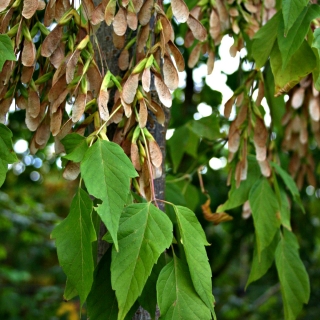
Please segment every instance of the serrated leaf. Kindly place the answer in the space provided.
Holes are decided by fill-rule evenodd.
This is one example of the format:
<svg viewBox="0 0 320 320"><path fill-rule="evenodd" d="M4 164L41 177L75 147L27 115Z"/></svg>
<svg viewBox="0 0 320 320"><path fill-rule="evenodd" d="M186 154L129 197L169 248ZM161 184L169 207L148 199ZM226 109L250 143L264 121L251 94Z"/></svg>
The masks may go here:
<svg viewBox="0 0 320 320"><path fill-rule="evenodd" d="M298 250L299 247L296 238L293 233L284 229L283 237L281 239L276 250L275 256L275 260L279 278L280 280L282 297L284 306L285 320L295 320L302 309L304 303L308 303L310 292L310 287L309 278L304 265L300 258Z"/></svg>
<svg viewBox="0 0 320 320"><path fill-rule="evenodd" d="M97 212L106 226L112 237L117 249L118 247L117 234L120 216L124 206L127 200L127 196L130 190L130 178L136 177L137 174L131 162L120 146L112 142L102 140L98 140L94 145L87 150L81 163L81 173L89 193L103 201L98 207Z"/></svg>
<svg viewBox="0 0 320 320"><path fill-rule="evenodd" d="M254 156L248 156L248 166L247 179L241 182L238 188L236 186L236 182L234 178L232 180L231 188L228 194L228 200L223 204L218 207L216 211L218 213L235 208L241 205L247 201L249 197L249 193L252 187L261 175L260 168Z"/></svg>
<svg viewBox="0 0 320 320"><path fill-rule="evenodd" d="M87 146L86 138L76 133L72 133L67 135L61 140L62 145L63 144L67 154L64 157L65 159L70 160L74 162L79 162L83 159L84 155L88 149L88 144Z"/></svg>
<svg viewBox="0 0 320 320"><path fill-rule="evenodd" d="M316 68L317 64L316 56L311 48L308 43L304 40L302 44L296 52L292 56L285 68L282 67L282 59L280 51L277 42L273 47L270 58L272 71L274 75L275 85L275 96L279 96L279 95L287 92L302 79L312 72ZM305 63L301 63L302 60Z"/></svg>
<svg viewBox="0 0 320 320"><path fill-rule="evenodd" d="M275 251L279 242L279 233L276 233L276 234L269 246L268 246L261 252L260 261L259 259L257 247L257 243L255 241L255 246L254 248L252 264L249 277L247 281L246 288L250 285L249 284L263 277L269 269L274 261Z"/></svg>
<svg viewBox="0 0 320 320"><path fill-rule="evenodd" d="M5 61L9 60L16 61L16 57L14 53L13 46L11 40L8 35L4 34L0 34L0 71L2 71L3 66L5 62Z"/></svg>
<svg viewBox="0 0 320 320"><path fill-rule="evenodd" d="M305 8L301 13L286 36L285 35L285 30L284 21L281 19L278 30L278 43L282 58L282 68L285 68L290 59L294 53L298 50L306 36L308 32L310 25L311 21L319 17L320 15L320 6L315 4Z"/></svg>
<svg viewBox="0 0 320 320"><path fill-rule="evenodd" d="M90 291L93 280L93 276L94 266L92 254L92 242L96 240L96 235L91 216L93 205L92 201L87 193L81 189L78 190L72 201L71 205L70 212L66 219L56 226L51 235L53 239L56 239L56 245L60 264L68 278L69 285L75 287L80 297L81 305L84 303Z"/></svg>
<svg viewBox="0 0 320 320"><path fill-rule="evenodd" d="M157 297L161 315L161 319L166 320L184 319L185 320L197 320L195 319L204 320L211 319L210 310L200 298L194 288L193 285L188 268L181 260L174 256L174 259L167 264L161 271L157 284Z"/></svg>
<svg viewBox="0 0 320 320"><path fill-rule="evenodd" d="M254 185L250 191L249 196L249 201L252 213L255 229L257 244L257 251L259 259L260 259L262 251L269 246L273 239L276 233L279 229L280 224L279 213L280 210L277 198L272 189L267 179L265 178L260 178Z"/></svg>
<svg viewBox="0 0 320 320"><path fill-rule="evenodd" d="M155 319L156 308L157 302L157 295L156 286L159 275L162 269L165 267L166 263L165 257L165 253L162 253L157 262L153 267L152 271L145 285L141 295L138 299L139 303L143 308L144 309L148 311L152 318L153 319Z"/></svg>
<svg viewBox="0 0 320 320"><path fill-rule="evenodd" d="M109 249L104 255L101 259L98 265L95 270L94 275L94 280L92 286L92 288L87 300L88 316L93 320L112 320L117 319L118 311L118 305L115 293L112 289L111 282L111 273L110 269L111 265L111 250Z"/></svg>
<svg viewBox="0 0 320 320"><path fill-rule="evenodd" d="M111 275L112 287L116 292L119 308L118 320L122 320L130 309L133 304L141 293L154 265L163 251L171 245L173 235L172 232L173 227L169 218L160 210L150 203L141 203L127 206L121 216L118 235L119 245L119 253L113 248L112 254Z"/></svg>
<svg viewBox="0 0 320 320"><path fill-rule="evenodd" d="M12 133L10 129L5 126L5 125L0 123L0 159L8 163L13 163L17 161L19 160L13 150L12 143Z"/></svg>
<svg viewBox="0 0 320 320"><path fill-rule="evenodd" d="M252 52L253 57L256 62L256 68L259 69L264 66L268 58L269 57L275 41L277 37L277 32L281 17L281 12L278 12L274 17L267 22L253 37Z"/></svg>
<svg viewBox="0 0 320 320"><path fill-rule="evenodd" d="M209 245L204 232L198 220L193 212L188 208L180 206L174 206L174 208L181 238L181 242L185 251L187 262L188 263L192 281L195 289L199 296L214 315L214 304L213 306L214 299L212 292L211 270L205 248L205 245Z"/></svg>
<svg viewBox="0 0 320 320"><path fill-rule="evenodd" d="M294 199L298 204L302 210L304 213L305 211L305 210L302 204L301 197L300 199L300 194L295 182L291 176L277 164L273 162L270 162L271 165L276 171L280 176L287 187L291 193Z"/></svg>
<svg viewBox="0 0 320 320"><path fill-rule="evenodd" d="M284 31L285 35L286 35L297 19L301 12L307 4L308 4L309 0L282 0L282 8L284 23L285 28Z"/></svg>
<svg viewBox="0 0 320 320"><path fill-rule="evenodd" d="M6 174L8 170L8 163L5 161L1 159L0 160L0 187L2 186L6 178Z"/></svg>

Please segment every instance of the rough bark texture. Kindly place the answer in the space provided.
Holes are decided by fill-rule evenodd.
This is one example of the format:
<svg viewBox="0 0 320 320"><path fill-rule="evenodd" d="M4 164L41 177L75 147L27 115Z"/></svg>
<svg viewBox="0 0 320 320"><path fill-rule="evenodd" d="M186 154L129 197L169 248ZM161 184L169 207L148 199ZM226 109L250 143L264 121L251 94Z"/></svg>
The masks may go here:
<svg viewBox="0 0 320 320"><path fill-rule="evenodd" d="M121 51L114 47L112 39L112 26L110 27L103 23L97 32L97 37L100 48L100 53L101 54L97 53L96 58L100 66L106 63L109 70L115 75L120 75L121 72L118 66L118 58ZM169 109L163 107L166 115L166 122L164 126L162 126L155 121L149 122L148 128L160 147L164 160L165 158L165 139L169 116ZM162 169L162 176L154 181L155 193L156 198L159 199L164 200L165 181L165 166L163 160ZM103 223L101 223L98 242L98 262L109 247L108 243L102 240L102 236L107 232L106 228ZM149 313L140 306L132 319L133 320L150 320L152 319ZM159 103L158 98L153 85L152 86L152 98ZM158 205L161 210L164 210L164 203L159 201ZM160 317L159 309L157 308L155 320ZM94 4L97 5L102 1L100 0L94 0ZM113 96L110 96L110 100L112 100ZM100 54L102 57L102 63L101 61ZM149 115L154 119L153 115Z"/></svg>

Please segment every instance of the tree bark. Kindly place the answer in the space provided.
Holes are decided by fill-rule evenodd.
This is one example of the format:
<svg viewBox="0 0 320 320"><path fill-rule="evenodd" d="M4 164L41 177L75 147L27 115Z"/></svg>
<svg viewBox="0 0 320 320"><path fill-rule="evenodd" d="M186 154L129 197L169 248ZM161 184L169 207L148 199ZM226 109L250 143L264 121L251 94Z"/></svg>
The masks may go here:
<svg viewBox="0 0 320 320"><path fill-rule="evenodd" d="M102 23L99 29L96 33L101 53L97 52L96 57L98 64L102 67L106 61L107 67L114 75L121 75L121 72L118 66L118 60L121 50L116 49L113 43L112 36L113 26L108 27L105 23ZM164 200L165 180L165 152L166 134L169 117L169 109L163 107L166 117L166 121L164 126L157 123L154 116L149 112L153 120L152 122L148 124L148 129L157 142L162 152L163 159L162 168L162 176L154 180L155 195L156 199ZM102 240L103 235L107 232L105 225L101 222L98 243L98 262L109 247L108 243ZM151 320L152 318L149 313L140 306L132 319L133 320ZM152 82L151 90L152 98L161 105ZM163 202L158 202L159 209L164 210L165 206ZM157 307L156 316L157 320L160 316L159 309ZM97 5L102 1L100 0L93 0L94 4ZM110 99L112 103L113 97L111 94ZM102 56L102 62L100 56Z"/></svg>

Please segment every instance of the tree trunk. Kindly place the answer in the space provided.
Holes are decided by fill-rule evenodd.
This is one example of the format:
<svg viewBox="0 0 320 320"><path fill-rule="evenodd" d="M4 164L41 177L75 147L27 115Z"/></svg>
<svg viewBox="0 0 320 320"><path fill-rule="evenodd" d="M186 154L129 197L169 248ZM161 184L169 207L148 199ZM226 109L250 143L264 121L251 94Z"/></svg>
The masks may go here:
<svg viewBox="0 0 320 320"><path fill-rule="evenodd" d="M112 36L113 26L108 27L104 22L96 33L101 52L96 54L96 59L101 68L107 62L107 68L115 75L121 75L121 72L118 66L118 58L121 51L114 47ZM148 124L148 129L157 142L162 152L163 157L162 170L162 174L160 178L154 180L155 195L156 199L164 200L165 180L165 168L164 164L165 154L165 139L169 116L169 109L163 107L166 117L166 121L163 127L154 120L153 122ZM102 236L107 232L105 225L101 223L98 242L98 262L109 247L108 243L102 240ZM149 313L140 306L132 319L133 320L150 320L152 319ZM161 105L157 95L152 80L151 92L153 99ZM162 211L165 207L163 202L159 202L158 205ZM157 307L156 316L157 320L160 316L159 309ZM100 0L94 0L94 4L97 5L102 1ZM113 97L111 94L110 99L112 103ZM153 113L149 115L154 119ZM102 62L101 60L100 53L102 57Z"/></svg>

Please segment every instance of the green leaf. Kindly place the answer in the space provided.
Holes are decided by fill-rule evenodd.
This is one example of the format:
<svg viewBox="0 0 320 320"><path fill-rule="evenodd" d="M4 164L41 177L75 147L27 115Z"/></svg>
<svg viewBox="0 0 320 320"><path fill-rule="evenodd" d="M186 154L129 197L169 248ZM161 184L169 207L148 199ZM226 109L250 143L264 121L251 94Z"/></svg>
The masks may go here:
<svg viewBox="0 0 320 320"><path fill-rule="evenodd" d="M70 212L66 219L56 226L52 233L52 238L56 240L57 251L60 264L68 278L69 285L75 288L80 296L81 304L82 305L86 299L90 291L93 280L94 264L92 254L92 242L96 240L96 235L91 216L93 205L92 201L87 193L83 189L79 188L71 203Z"/></svg>
<svg viewBox="0 0 320 320"><path fill-rule="evenodd" d="M115 293L112 289L111 282L111 274L110 270L111 266L111 250L109 249L104 255L101 259L98 265L95 270L94 275L94 279L91 291L87 299L88 314L91 320L112 320L117 319L118 311L118 305Z"/></svg>
<svg viewBox="0 0 320 320"><path fill-rule="evenodd" d="M10 60L16 61L16 57L14 53L13 46L11 40L8 35L4 34L0 34L0 71L2 71L3 66L5 62L5 61Z"/></svg>
<svg viewBox="0 0 320 320"><path fill-rule="evenodd" d="M280 176L287 187L291 193L294 199L299 205L303 212L305 212L305 210L302 204L299 191L296 185L296 184L291 176L277 164L273 162L270 162L271 165L276 171Z"/></svg>
<svg viewBox="0 0 320 320"><path fill-rule="evenodd" d="M280 22L281 16L281 12L278 12L274 17L267 22L254 36L253 38L252 51L252 55L256 63L256 68L259 69L264 66L270 54L275 42L277 35L278 26Z"/></svg>
<svg viewBox="0 0 320 320"><path fill-rule="evenodd" d="M112 237L117 250L118 248L117 233L119 225L119 221L122 210L127 201L130 188L130 178L136 177L137 173L134 168L131 162L120 146L112 142L99 140L91 146L85 154L81 164L81 173L89 193L97 198L103 200L102 204L98 205L97 212L106 226Z"/></svg>
<svg viewBox="0 0 320 320"><path fill-rule="evenodd" d="M252 265L249 277L246 285L246 289L249 285L249 284L259 279L268 271L272 264L274 260L275 251L279 242L279 233L276 233L276 234L269 246L268 246L261 252L260 261L259 259L257 247L257 243L255 241L255 246L254 248Z"/></svg>
<svg viewBox="0 0 320 320"><path fill-rule="evenodd" d="M198 120L194 120L190 121L187 125L188 128L198 136L202 138L207 138L205 139L213 140L217 139L221 137L220 128L220 122L219 118L220 117L215 114L212 115L207 117L204 117Z"/></svg>
<svg viewBox="0 0 320 320"><path fill-rule="evenodd" d="M318 28L316 30L315 28L313 35L314 35L313 44L312 42L312 47L317 48L319 51L320 49L320 29Z"/></svg>
<svg viewBox="0 0 320 320"><path fill-rule="evenodd" d="M12 143L12 133L10 129L5 126L5 125L0 123L0 159L3 160L8 163L13 163L17 161L19 160L13 150Z"/></svg>
<svg viewBox="0 0 320 320"><path fill-rule="evenodd" d="M274 75L275 83L275 95L277 96L286 92L287 92L303 78L312 72L317 66L317 62L316 57L313 51L307 42L304 40L302 44L299 48L293 55L284 69L282 65L282 60L281 53L279 49L278 44L275 44L272 50L270 58L272 71ZM305 63L301 63L302 60Z"/></svg>
<svg viewBox="0 0 320 320"><path fill-rule="evenodd" d="M309 0L282 0L282 8L284 24L285 28L284 29L284 35L286 36L288 32L295 22L303 9L308 4Z"/></svg>
<svg viewBox="0 0 320 320"><path fill-rule="evenodd" d="M285 28L283 19L280 22L278 32L278 43L282 58L282 68L285 68L290 59L294 53L298 50L306 36L310 27L310 22L320 16L320 6L315 4L305 8L301 13L286 36L285 36L284 32Z"/></svg>
<svg viewBox="0 0 320 320"><path fill-rule="evenodd" d="M186 257L190 272L192 281L196 291L200 297L213 314L214 316L214 305L213 307L214 298L212 294L211 270L205 248L205 245L209 245L204 232L195 214L188 208L180 206L174 206L174 208L181 238L181 242L185 251Z"/></svg>
<svg viewBox="0 0 320 320"><path fill-rule="evenodd" d="M281 224L290 231L291 231L291 224L290 220L291 216L290 210L290 206L288 198L284 190L280 189L280 195L281 199L280 210Z"/></svg>
<svg viewBox="0 0 320 320"><path fill-rule="evenodd" d="M159 275L161 271L165 266L166 264L165 257L165 253L162 253L157 262L153 267L152 271L145 285L141 295L138 299L139 303L144 309L148 311L152 318L153 319L155 319L156 308L157 302L157 295L156 286Z"/></svg>
<svg viewBox="0 0 320 320"><path fill-rule="evenodd" d="M154 265L164 250L170 246L173 236L172 232L173 228L171 221L163 212L150 203L142 203L140 204L133 204L126 207L121 217L118 235L119 243L119 253L113 248L112 254L111 273L112 287L116 292L119 308L118 320L122 320L130 309L133 304L140 295Z"/></svg>
<svg viewBox="0 0 320 320"><path fill-rule="evenodd" d="M65 148L67 154L64 157L65 159L70 160L74 162L81 162L85 154L88 149L88 144L87 146L86 138L76 133L72 133L65 136L61 141Z"/></svg>
<svg viewBox="0 0 320 320"><path fill-rule="evenodd" d="M6 178L6 174L8 170L8 163L0 158L0 187L2 186Z"/></svg>
<svg viewBox="0 0 320 320"><path fill-rule="evenodd" d="M70 282L67 277L65 289L63 297L64 297L64 300L68 301L72 299L77 296L78 296L78 293L74 285L70 283Z"/></svg>
<svg viewBox="0 0 320 320"><path fill-rule="evenodd" d="M170 149L170 153L173 165L173 171L176 172L180 164L184 154L187 153L192 156L196 158L197 156L197 150L199 141L199 137L192 131L186 126L183 126L175 129L173 136L168 140L168 145Z"/></svg>
<svg viewBox="0 0 320 320"><path fill-rule="evenodd" d="M162 320L174 320L178 319L191 320L197 320L195 319L204 320L211 319L210 310L199 297L193 286L193 285L188 268L181 260L174 256L174 259L167 264L161 271L157 284L157 296Z"/></svg>
<svg viewBox="0 0 320 320"><path fill-rule="evenodd" d="M278 201L267 179L265 178L260 178L254 185L250 191L249 196L249 201L252 213L254 223L257 242L257 251L259 259L260 259L262 251L270 245L276 233L279 229L280 224L279 215L280 208L279 207Z"/></svg>
<svg viewBox="0 0 320 320"><path fill-rule="evenodd" d="M310 287L309 278L304 265L300 258L298 250L299 246L293 233L284 229L283 237L281 239L276 250L275 257L276 265L281 286L281 290L284 307L285 319L288 320L295 320L302 309L304 303L308 303L310 292Z"/></svg>
<svg viewBox="0 0 320 320"><path fill-rule="evenodd" d="M254 156L248 156L248 166L247 179L241 182L239 187L237 189L235 180L233 177L231 188L228 194L228 200L223 204L218 207L216 211L218 213L235 208L243 204L247 201L249 197L249 193L252 187L260 176L261 176L261 172L258 164Z"/></svg>

